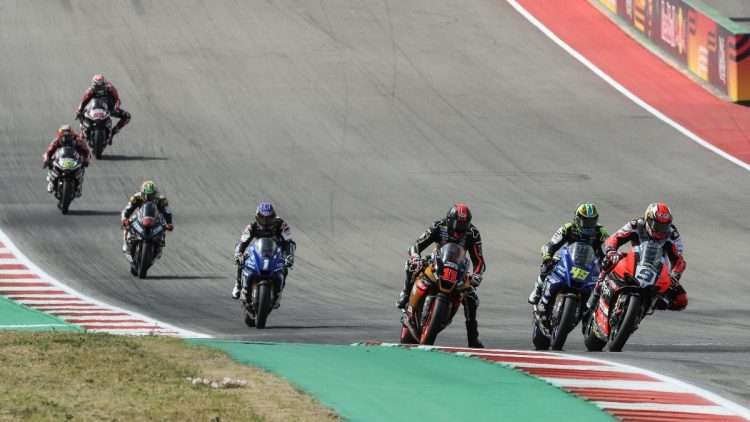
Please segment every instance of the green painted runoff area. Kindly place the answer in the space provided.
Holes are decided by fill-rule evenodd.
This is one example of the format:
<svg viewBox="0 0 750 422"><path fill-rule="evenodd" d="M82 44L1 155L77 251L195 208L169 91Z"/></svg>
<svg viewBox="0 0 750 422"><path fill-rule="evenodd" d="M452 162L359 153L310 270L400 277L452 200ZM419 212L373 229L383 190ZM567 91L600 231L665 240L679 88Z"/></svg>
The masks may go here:
<svg viewBox="0 0 750 422"><path fill-rule="evenodd" d="M0 296L0 330L46 331L83 331L80 327L66 322L54 316L37 311Z"/></svg>
<svg viewBox="0 0 750 422"><path fill-rule="evenodd" d="M613 421L611 417L592 404L565 392L541 380L504 366L469 357L435 351L376 346L368 347L325 345L238 342L194 339L193 343L218 348L225 351L238 362L263 368L288 380L316 398L324 405L335 410L344 419L354 421L432 420L437 421L547 421L564 420L587 421Z"/></svg>

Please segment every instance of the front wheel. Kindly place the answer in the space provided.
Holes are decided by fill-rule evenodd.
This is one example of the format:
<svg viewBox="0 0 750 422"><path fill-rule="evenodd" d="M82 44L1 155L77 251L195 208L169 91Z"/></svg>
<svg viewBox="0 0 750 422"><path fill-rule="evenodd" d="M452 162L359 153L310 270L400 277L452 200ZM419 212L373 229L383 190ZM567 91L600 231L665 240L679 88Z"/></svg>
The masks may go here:
<svg viewBox="0 0 750 422"><path fill-rule="evenodd" d="M614 352L620 352L624 346L629 337L636 329L641 310L641 300L640 296L636 296L630 295L626 301L624 315L611 334L611 338L612 340L609 346L609 351Z"/></svg>
<svg viewBox="0 0 750 422"><path fill-rule="evenodd" d="M101 159L103 154L104 149L106 144L106 134L104 130L96 130L92 132L93 139L93 143L94 155L96 159Z"/></svg>
<svg viewBox="0 0 750 422"><path fill-rule="evenodd" d="M268 283L261 283L257 288L256 326L256 328L263 330L266 326L267 317L271 310L271 290L272 286Z"/></svg>
<svg viewBox="0 0 750 422"><path fill-rule="evenodd" d="M594 332L593 326L596 322L592 311L592 314L584 323L584 343L587 350L590 351L598 352L602 351L607 342L596 336Z"/></svg>
<svg viewBox="0 0 750 422"><path fill-rule="evenodd" d="M441 294L436 296L432 302L431 310L427 325L423 329L419 344L426 345L433 345L439 332L442 328L448 316L448 298Z"/></svg>
<svg viewBox="0 0 750 422"><path fill-rule="evenodd" d="M152 262L154 254L154 244L150 242L141 242L138 260L138 277L144 280L147 276L147 272Z"/></svg>
<svg viewBox="0 0 750 422"><path fill-rule="evenodd" d="M554 350L562 350L567 338L568 334L574 327L576 316L576 312L579 305L578 301L575 297L567 296L557 296L563 300L562 309L558 319L551 329L551 348Z"/></svg>
<svg viewBox="0 0 750 422"><path fill-rule="evenodd" d="M60 197L60 202L59 206L62 214L67 214L69 210L69 207L73 200L75 193L75 181L69 178L65 178L62 182L62 185Z"/></svg>

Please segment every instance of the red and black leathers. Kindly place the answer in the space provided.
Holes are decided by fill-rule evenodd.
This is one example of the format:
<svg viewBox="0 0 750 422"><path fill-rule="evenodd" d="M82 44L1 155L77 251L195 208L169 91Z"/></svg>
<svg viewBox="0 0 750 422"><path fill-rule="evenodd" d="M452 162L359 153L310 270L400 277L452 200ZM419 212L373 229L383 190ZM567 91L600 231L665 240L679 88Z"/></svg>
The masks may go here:
<svg viewBox="0 0 750 422"><path fill-rule="evenodd" d="M111 83L107 82L105 85L104 89L98 90L92 85L83 94L77 113L80 115L86 106L93 98L97 97L104 98L107 102L110 109L110 115L119 119L116 125L113 129L113 134L118 133L123 127L129 123L131 116L127 111L121 108L121 103L118 91Z"/></svg>
<svg viewBox="0 0 750 422"><path fill-rule="evenodd" d="M81 135L76 134L72 135L67 135L68 136L72 136L72 145L81 156L84 165L88 165L90 158L90 150L87 144ZM43 155L43 162L47 167L50 161L57 150L63 146L63 136L67 136L65 135L59 135L51 142Z"/></svg>
<svg viewBox="0 0 750 422"><path fill-rule="evenodd" d="M442 246L447 243L455 243L461 245L468 251L472 264L474 274L480 276L487 270L482 250L482 244L480 232L473 224L469 224L468 231L450 233L447 218L436 221L420 236L409 250L410 257L419 256L423 250L434 243L438 246ZM479 299L475 287L464 293L463 302L467 331L467 335L470 347L483 347L478 338L478 331L477 310L479 306ZM408 299L414 280L414 275L420 271L413 271L407 261L404 287L399 303L399 307L403 308L402 302Z"/></svg>
<svg viewBox="0 0 750 422"><path fill-rule="evenodd" d="M686 267L686 262L683 256L683 244L676 226L671 225L670 232L665 239L661 240L665 253L670 261L672 285L667 293L668 309L673 310L682 310L687 306L688 300L686 292L679 281ZM647 230L644 219L638 218L629 222L606 240L604 247L605 255L612 256L623 245L629 242L634 246L639 245L642 239L652 239ZM602 267L604 272L609 272L612 268L614 263L606 257L603 261Z"/></svg>

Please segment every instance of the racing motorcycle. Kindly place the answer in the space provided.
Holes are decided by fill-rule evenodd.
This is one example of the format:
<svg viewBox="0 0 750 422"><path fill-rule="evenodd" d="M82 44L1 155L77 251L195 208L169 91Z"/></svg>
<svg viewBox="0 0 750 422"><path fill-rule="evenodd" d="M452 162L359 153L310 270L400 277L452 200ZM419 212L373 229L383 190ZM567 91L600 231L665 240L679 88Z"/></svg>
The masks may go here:
<svg viewBox="0 0 750 422"><path fill-rule="evenodd" d="M103 99L99 98L94 98L88 103L79 119L81 125L81 129L85 134L89 146L97 159L101 159L104 150L110 139L112 128L112 120L110 114L108 103Z"/></svg>
<svg viewBox="0 0 750 422"><path fill-rule="evenodd" d="M470 277L467 270L468 266L468 260L465 249L461 246L453 243L449 243L434 252L428 264L416 277L402 320L400 339L401 344L412 344L433 345L438 334L449 326L460 305L464 291L471 288Z"/></svg>
<svg viewBox="0 0 750 422"><path fill-rule="evenodd" d="M155 260L161 257L162 248L166 225L164 217L159 211L155 202L147 201L134 213L130 217L128 224L127 238L129 250L128 256L130 263L130 268L131 274L142 279L146 278L149 269Z"/></svg>
<svg viewBox="0 0 750 422"><path fill-rule="evenodd" d="M657 302L667 291L671 285L669 261L663 250L663 241L648 240L634 247L622 256L613 269L602 282L600 298L584 328L584 344L589 351L600 351L608 344L609 351L620 352L631 334L636 331L643 318L653 313Z"/></svg>
<svg viewBox="0 0 750 422"><path fill-rule="evenodd" d="M265 328L268 316L272 310L279 292L283 289L285 280L285 260L280 246L271 238L258 238L249 245L246 251L240 275L242 288L240 295L240 302L245 323L250 327L261 329Z"/></svg>
<svg viewBox="0 0 750 422"><path fill-rule="evenodd" d="M48 176L48 180L54 181L54 193L55 197L58 201L57 207L61 210L62 214L67 214L70 206L75 196L79 184L83 183L82 177L84 172L81 157L74 147L64 147L57 150L53 156Z"/></svg>
<svg viewBox="0 0 750 422"><path fill-rule="evenodd" d="M576 242L560 249L558 262L545 280L544 299L548 300L547 311L543 320L538 313L532 311L533 316L532 329L532 341L537 350L547 350L551 346L553 350L562 350L568 335L581 320L586 312L586 302L595 284L600 271L600 266L593 247L583 242Z"/></svg>

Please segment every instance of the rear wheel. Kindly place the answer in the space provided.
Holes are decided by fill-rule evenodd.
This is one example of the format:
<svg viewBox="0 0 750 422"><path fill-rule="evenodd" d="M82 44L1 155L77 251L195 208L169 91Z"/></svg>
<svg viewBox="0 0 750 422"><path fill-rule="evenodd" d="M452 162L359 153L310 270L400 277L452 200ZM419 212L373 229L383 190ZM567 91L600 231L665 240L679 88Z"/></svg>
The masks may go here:
<svg viewBox="0 0 750 422"><path fill-rule="evenodd" d="M265 328L268 315L270 313L272 304L271 301L271 285L268 283L262 283L257 288L257 305L256 326L259 330Z"/></svg>
<svg viewBox="0 0 750 422"><path fill-rule="evenodd" d="M562 296L558 295L556 300L563 300L563 302L558 320L554 324L551 331L552 336L551 341L551 348L554 350L562 350L567 338L568 334L574 327L577 309L579 305L576 298L569 296Z"/></svg>
<svg viewBox="0 0 750 422"><path fill-rule="evenodd" d="M609 347L609 351L614 352L620 352L630 336L635 330L641 310L641 300L640 296L634 296L630 295L626 301L624 314L619 323L613 330L611 334L611 340Z"/></svg>
<svg viewBox="0 0 750 422"><path fill-rule="evenodd" d="M69 178L67 178L62 181L62 185L60 199L60 207L62 214L67 214L71 203L75 194L75 181Z"/></svg>
<svg viewBox="0 0 750 422"><path fill-rule="evenodd" d="M433 345L437 336L448 316L448 298L442 294L435 297L432 303L431 310L427 325L423 329L419 344L428 345Z"/></svg>
<svg viewBox="0 0 750 422"><path fill-rule="evenodd" d="M141 242L138 260L138 277L144 280L147 276L147 272L151 264L154 254L154 247L153 243L147 242Z"/></svg>

